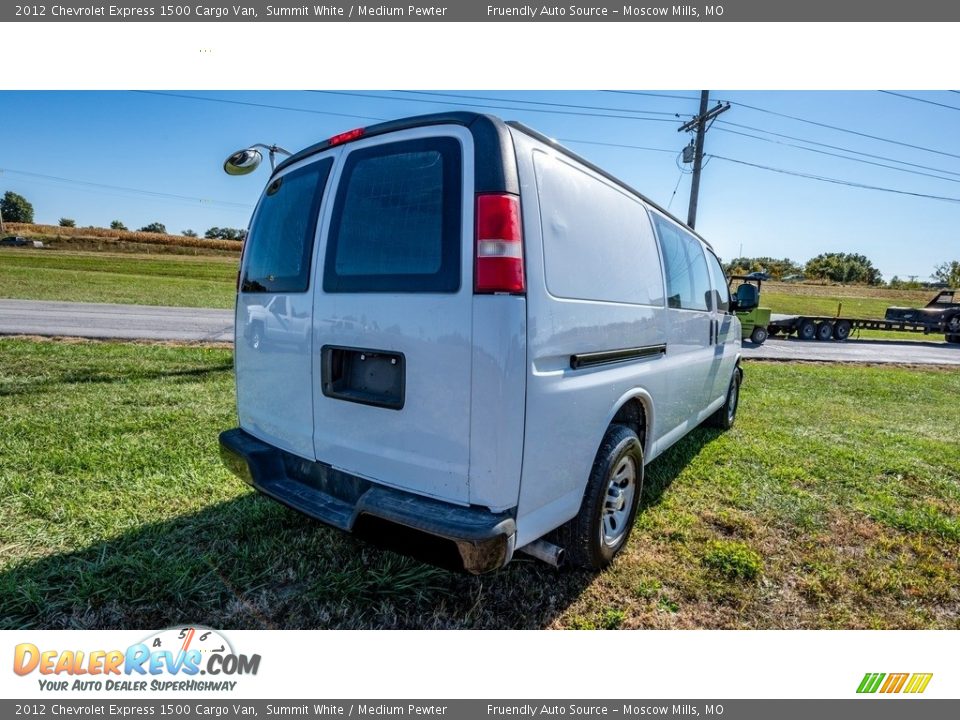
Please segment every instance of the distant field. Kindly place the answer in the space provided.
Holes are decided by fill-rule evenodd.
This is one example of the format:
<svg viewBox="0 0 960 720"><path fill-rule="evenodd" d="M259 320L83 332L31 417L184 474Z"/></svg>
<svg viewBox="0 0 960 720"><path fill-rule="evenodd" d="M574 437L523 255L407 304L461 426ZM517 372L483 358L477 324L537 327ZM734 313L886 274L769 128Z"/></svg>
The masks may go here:
<svg viewBox="0 0 960 720"><path fill-rule="evenodd" d="M649 466L633 538L618 561L604 573L561 572L522 556L502 571L480 578L447 573L331 530L253 492L221 467L216 434L235 424L232 359L229 349L86 342L39 342L0 338L0 608L0 629L165 627L185 619L222 628L960 628L960 468L955 419L960 373L942 370L747 362L739 419L730 432L698 428Z"/></svg>
<svg viewBox="0 0 960 720"><path fill-rule="evenodd" d="M762 285L762 304L777 313L833 316L837 314L838 304L842 305L841 314L848 317L883 318L886 308L893 305L908 306L924 306L937 292L930 290L909 291L859 286L824 286L768 282Z"/></svg>
<svg viewBox="0 0 960 720"><path fill-rule="evenodd" d="M238 257L112 254L0 248L0 297L5 298L196 307L228 308L233 307Z"/></svg>
<svg viewBox="0 0 960 720"><path fill-rule="evenodd" d="M139 252L154 253L181 253L185 254L218 253L238 255L242 246L241 242L187 236L93 227L65 227L19 223L7 223L7 233L23 236L32 240L40 240L50 247L80 250L107 250L125 252L129 247Z"/></svg>
<svg viewBox="0 0 960 720"><path fill-rule="evenodd" d="M839 305L839 314L845 317L882 319L888 306L924 306L938 291L930 290L909 291L859 286L825 286L768 282L761 286L761 304L778 314L837 317ZM924 335L920 333L908 333L864 330L854 331L853 338L860 337L868 339L891 339L902 341L943 342L943 335Z"/></svg>
<svg viewBox="0 0 960 720"><path fill-rule="evenodd" d="M163 254L174 246L157 245L144 252L116 252L113 245L85 246L85 251L68 250L64 244L54 249L39 250L0 248L0 297L11 298L226 308L233 306L238 253L207 249L195 250L216 255L191 256ZM769 282L763 284L761 302L775 313L834 316L842 302L842 314L848 317L881 318L889 305L923 306L934 295L934 291L903 291L857 286L823 286ZM859 337L874 339L893 339L901 341L943 341L943 336L863 330ZM127 242L120 244L128 251L132 246ZM87 240L92 243L105 241Z"/></svg>

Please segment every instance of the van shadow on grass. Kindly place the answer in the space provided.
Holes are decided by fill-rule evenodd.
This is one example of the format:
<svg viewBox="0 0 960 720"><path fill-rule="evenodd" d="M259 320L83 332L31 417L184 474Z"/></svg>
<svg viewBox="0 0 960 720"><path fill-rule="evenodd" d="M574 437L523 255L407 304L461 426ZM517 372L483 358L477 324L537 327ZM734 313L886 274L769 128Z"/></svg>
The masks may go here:
<svg viewBox="0 0 960 720"><path fill-rule="evenodd" d="M0 572L0 628L161 628L181 623L195 623L223 629L258 628L284 629L295 628L538 628L551 626L599 577L584 571L559 571L521 555L502 571L478 578L441 570L325 527L252 492L233 500L209 507L197 513L152 523L81 550L22 561ZM644 508L657 505L679 472L716 433L698 429L651 465L642 500Z"/></svg>
<svg viewBox="0 0 960 720"><path fill-rule="evenodd" d="M146 370L138 370L132 373L122 374L92 367L66 370L58 374L38 378L29 382L22 382L0 385L0 396L30 395L49 388L59 389L62 385L109 384L124 382L175 379L189 380L194 379L202 380L212 375L233 371L232 358L230 361L196 367L150 371Z"/></svg>

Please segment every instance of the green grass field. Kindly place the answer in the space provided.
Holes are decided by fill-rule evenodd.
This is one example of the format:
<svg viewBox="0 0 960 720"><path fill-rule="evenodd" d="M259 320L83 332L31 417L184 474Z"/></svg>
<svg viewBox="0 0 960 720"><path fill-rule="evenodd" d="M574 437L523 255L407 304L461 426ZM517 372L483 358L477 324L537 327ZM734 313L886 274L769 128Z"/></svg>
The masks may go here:
<svg viewBox="0 0 960 720"><path fill-rule="evenodd" d="M231 308L234 301L238 257L204 256L184 256L161 254L142 255L33 250L3 247L0 251L0 297L7 298L196 307Z"/></svg>
<svg viewBox="0 0 960 720"><path fill-rule="evenodd" d="M0 339L0 628L163 627L183 620L228 628L960 628L960 455L955 424L960 373L947 370L748 363L739 421L731 432L697 429L648 468L641 515L626 553L604 573L560 572L522 557L502 571L480 579L450 574L339 534L257 495L220 467L216 433L235 424L230 350L214 348Z"/></svg>

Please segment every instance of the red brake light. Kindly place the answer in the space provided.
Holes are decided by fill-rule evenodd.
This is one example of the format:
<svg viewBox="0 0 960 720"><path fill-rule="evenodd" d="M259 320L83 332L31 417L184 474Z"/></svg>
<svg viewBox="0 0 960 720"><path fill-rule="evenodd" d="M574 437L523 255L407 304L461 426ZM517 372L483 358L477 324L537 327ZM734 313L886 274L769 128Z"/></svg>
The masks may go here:
<svg viewBox="0 0 960 720"><path fill-rule="evenodd" d="M519 197L507 194L478 194L476 200L476 230L475 243L476 255L475 278L475 293L502 293L521 294L525 292L523 244Z"/></svg>
<svg viewBox="0 0 960 720"><path fill-rule="evenodd" d="M328 139L329 146L334 146L355 140L364 135L366 129L362 128L357 128L333 136Z"/></svg>

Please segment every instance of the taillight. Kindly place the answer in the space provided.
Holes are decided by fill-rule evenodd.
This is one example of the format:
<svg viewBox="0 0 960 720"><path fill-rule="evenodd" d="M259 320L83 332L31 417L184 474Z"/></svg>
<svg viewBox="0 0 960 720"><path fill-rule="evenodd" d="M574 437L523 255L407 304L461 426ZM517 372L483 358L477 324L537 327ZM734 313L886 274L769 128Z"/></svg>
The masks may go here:
<svg viewBox="0 0 960 720"><path fill-rule="evenodd" d="M475 246L476 250L475 293L502 293L521 294L525 292L522 228L521 223L519 197L507 194L478 194L476 200L476 227Z"/></svg>

